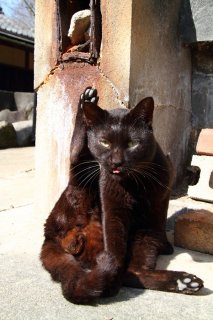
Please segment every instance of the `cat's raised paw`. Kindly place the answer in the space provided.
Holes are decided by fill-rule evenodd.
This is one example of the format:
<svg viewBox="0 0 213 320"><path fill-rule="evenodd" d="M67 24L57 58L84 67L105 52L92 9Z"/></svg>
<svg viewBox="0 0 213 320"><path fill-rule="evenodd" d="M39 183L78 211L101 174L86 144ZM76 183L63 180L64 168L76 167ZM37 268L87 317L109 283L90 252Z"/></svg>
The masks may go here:
<svg viewBox="0 0 213 320"><path fill-rule="evenodd" d="M99 97L97 95L97 89L91 87L87 87L83 93L82 93L80 98L81 102L81 105L84 101L88 101L91 102L95 104L97 104L97 103L99 99Z"/></svg>
<svg viewBox="0 0 213 320"><path fill-rule="evenodd" d="M200 290L203 286L203 281L199 278L194 275L190 274L184 273L177 279L177 288L176 286L177 292L187 294L193 294Z"/></svg>

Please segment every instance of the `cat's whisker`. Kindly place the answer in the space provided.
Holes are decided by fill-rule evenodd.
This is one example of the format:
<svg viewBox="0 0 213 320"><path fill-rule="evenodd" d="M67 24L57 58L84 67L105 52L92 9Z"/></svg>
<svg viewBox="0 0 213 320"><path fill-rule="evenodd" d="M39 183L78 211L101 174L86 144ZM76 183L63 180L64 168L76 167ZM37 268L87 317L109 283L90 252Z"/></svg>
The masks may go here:
<svg viewBox="0 0 213 320"><path fill-rule="evenodd" d="M131 168L131 170L129 167L129 173L130 171L131 175L137 183L139 186L138 179L140 183L140 185L142 185L145 192L146 194L146 189L144 184L141 178L140 177L141 174L143 176L140 172L140 175L138 174L139 172L138 172L135 170Z"/></svg>
<svg viewBox="0 0 213 320"><path fill-rule="evenodd" d="M90 170L94 168L99 168L99 166L97 165L93 165L95 166L91 166L83 169L75 174L74 173L74 177L76 177L86 171ZM87 172L82 175L83 177L86 173L87 175Z"/></svg>
<svg viewBox="0 0 213 320"><path fill-rule="evenodd" d="M158 178L149 172L144 171L145 175L150 178L156 182L161 186L164 188L165 188L171 191L171 188L164 184L160 182Z"/></svg>
<svg viewBox="0 0 213 320"><path fill-rule="evenodd" d="M83 190L89 182L94 176L94 174L98 174L100 170L98 169L100 168L97 169L92 172L91 172L87 175L86 176L79 184L80 187L86 180L86 183L82 186Z"/></svg>
<svg viewBox="0 0 213 320"><path fill-rule="evenodd" d="M162 165L151 162L140 162L140 164L135 167L140 168L151 168L155 170L155 169L160 170L167 172L168 172L168 169L167 169L163 166Z"/></svg>
<svg viewBox="0 0 213 320"><path fill-rule="evenodd" d="M157 177L161 178L161 172L159 172L156 170L150 167L140 167L139 170L140 171L146 172L152 174Z"/></svg>
<svg viewBox="0 0 213 320"><path fill-rule="evenodd" d="M127 172L130 177L133 178L133 179L136 183L138 186L139 184L135 174L134 173L134 172L129 169L128 168Z"/></svg>
<svg viewBox="0 0 213 320"><path fill-rule="evenodd" d="M99 173L98 171L97 173L93 173L95 174L91 176L85 183L82 188L85 189L89 183L89 192L90 194L91 187L94 180L98 177Z"/></svg>
<svg viewBox="0 0 213 320"><path fill-rule="evenodd" d="M163 167L159 165L158 167L155 167L154 163L148 163L147 161L147 165L142 165L138 166L137 164L136 168L141 172L141 171L145 171L156 177L156 179L161 179L161 177L162 173L167 172L169 171L167 170Z"/></svg>
<svg viewBox="0 0 213 320"><path fill-rule="evenodd" d="M153 188L156 189L156 184L155 186L154 181L140 171L138 171L134 169L134 170L138 175L142 177L143 178L140 178L141 185L142 185L145 192L146 192L145 184L144 183L143 179L148 178Z"/></svg>
<svg viewBox="0 0 213 320"><path fill-rule="evenodd" d="M164 188L165 188L171 191L171 188L166 185L162 184L158 178L148 171L144 170L142 172L137 170L138 169L133 168L135 169L131 169L137 172L138 174L153 180L163 187Z"/></svg>
<svg viewBox="0 0 213 320"><path fill-rule="evenodd" d="M151 187L152 187L152 190L153 188L156 192L156 187L157 187L155 182L150 176L146 174L147 173L143 171L143 174L142 175L144 179L148 179L149 182ZM144 184L146 184L145 182Z"/></svg>
<svg viewBox="0 0 213 320"><path fill-rule="evenodd" d="M97 163L99 165L98 161L94 160L90 160L88 161L84 161L76 165L71 168L70 167L70 172L74 170L78 167L84 165L92 163Z"/></svg>
<svg viewBox="0 0 213 320"><path fill-rule="evenodd" d="M85 182L83 181L87 179L87 177L90 177L94 172L99 171L99 168L95 168L97 169L93 169L88 172L84 172L80 178L79 179L79 180L84 177L84 179L80 181L80 183Z"/></svg>
<svg viewBox="0 0 213 320"><path fill-rule="evenodd" d="M94 177L93 175L92 179L90 179L89 193L90 193L91 187L93 182L98 176L100 172L98 170L95 174L94 172Z"/></svg>

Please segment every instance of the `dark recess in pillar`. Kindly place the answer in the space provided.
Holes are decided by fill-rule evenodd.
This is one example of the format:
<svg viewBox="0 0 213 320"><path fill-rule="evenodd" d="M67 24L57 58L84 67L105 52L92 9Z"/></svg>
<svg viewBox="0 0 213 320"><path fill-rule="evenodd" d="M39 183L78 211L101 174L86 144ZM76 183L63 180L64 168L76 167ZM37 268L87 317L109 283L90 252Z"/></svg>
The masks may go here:
<svg viewBox="0 0 213 320"><path fill-rule="evenodd" d="M57 56L58 64L60 64L72 61L82 62L86 62L90 64L96 64L98 58L100 53L101 40L102 36L102 20L100 8L100 0L75 0L71 1L67 0L56 0L57 8L57 26L58 32L57 43ZM91 23L90 40L86 43L79 45L73 52L71 42L68 36L68 32L72 15L75 13L85 9L91 9Z"/></svg>

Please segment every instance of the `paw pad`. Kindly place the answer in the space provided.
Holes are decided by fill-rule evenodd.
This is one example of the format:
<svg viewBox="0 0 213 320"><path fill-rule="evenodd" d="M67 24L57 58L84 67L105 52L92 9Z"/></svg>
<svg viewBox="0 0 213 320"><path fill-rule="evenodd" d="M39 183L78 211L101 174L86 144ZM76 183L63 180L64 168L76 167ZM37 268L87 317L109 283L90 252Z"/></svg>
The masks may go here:
<svg viewBox="0 0 213 320"><path fill-rule="evenodd" d="M87 87L83 93L81 94L80 98L81 104L85 101L87 101L97 104L99 97L97 95L97 89L91 87Z"/></svg>
<svg viewBox="0 0 213 320"><path fill-rule="evenodd" d="M183 278L177 279L177 288L178 292L189 293L187 294L192 294L197 291L201 289L203 286L203 281L195 276L194 275L186 274L188 275L183 275Z"/></svg>

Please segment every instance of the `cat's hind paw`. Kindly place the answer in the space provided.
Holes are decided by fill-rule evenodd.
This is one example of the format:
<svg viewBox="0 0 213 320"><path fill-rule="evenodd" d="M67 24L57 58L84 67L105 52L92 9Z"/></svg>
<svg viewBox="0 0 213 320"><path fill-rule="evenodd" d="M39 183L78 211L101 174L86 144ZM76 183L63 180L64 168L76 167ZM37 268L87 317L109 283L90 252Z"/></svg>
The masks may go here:
<svg viewBox="0 0 213 320"><path fill-rule="evenodd" d="M91 102L95 104L97 104L97 103L99 99L99 97L97 95L97 89L91 87L87 87L83 93L81 94L80 99L81 104L82 106L83 102L87 101Z"/></svg>
<svg viewBox="0 0 213 320"><path fill-rule="evenodd" d="M176 281L177 285L176 290L178 293L191 294L193 294L200 290L203 286L203 281L199 278L194 275L186 273L184 273L180 275Z"/></svg>

